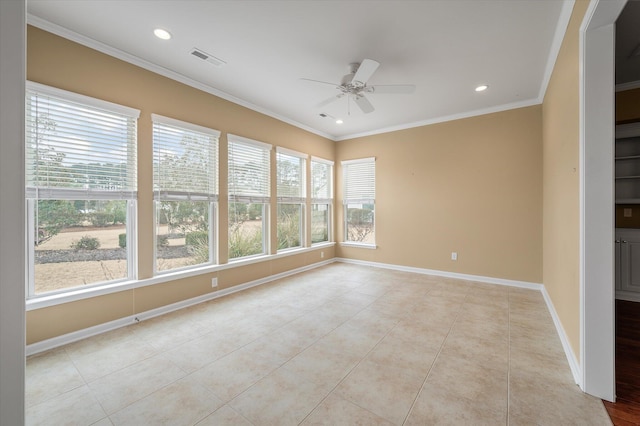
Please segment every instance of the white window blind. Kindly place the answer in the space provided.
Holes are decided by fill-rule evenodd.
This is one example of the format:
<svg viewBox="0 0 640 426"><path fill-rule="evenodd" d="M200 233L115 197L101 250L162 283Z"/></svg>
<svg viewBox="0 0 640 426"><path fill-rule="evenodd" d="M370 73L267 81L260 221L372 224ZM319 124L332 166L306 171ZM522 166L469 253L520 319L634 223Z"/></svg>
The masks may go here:
<svg viewBox="0 0 640 426"><path fill-rule="evenodd" d="M180 199L217 201L218 193L218 142L220 133L219 131L152 114L153 126L154 182L155 199Z"/></svg>
<svg viewBox="0 0 640 426"><path fill-rule="evenodd" d="M26 93L26 184L28 197L70 199L136 199L137 186L136 139L138 110L29 82Z"/></svg>
<svg viewBox="0 0 640 426"><path fill-rule="evenodd" d="M366 158L366 159L343 161L342 163L344 178L344 203L368 203L373 204L375 201L375 158Z"/></svg>
<svg viewBox="0 0 640 426"><path fill-rule="evenodd" d="M271 145L228 134L228 149L229 201L234 202L263 203L270 203L270 157Z"/></svg>
<svg viewBox="0 0 640 426"><path fill-rule="evenodd" d="M324 160L313 157L311 161L311 197L313 203L331 203L333 196L333 181L332 177L333 171L333 162L326 160Z"/></svg>
<svg viewBox="0 0 640 426"><path fill-rule="evenodd" d="M301 203L305 202L306 190L305 180L306 170L306 154L299 153L278 147L277 151L277 194L278 202L287 203Z"/></svg>

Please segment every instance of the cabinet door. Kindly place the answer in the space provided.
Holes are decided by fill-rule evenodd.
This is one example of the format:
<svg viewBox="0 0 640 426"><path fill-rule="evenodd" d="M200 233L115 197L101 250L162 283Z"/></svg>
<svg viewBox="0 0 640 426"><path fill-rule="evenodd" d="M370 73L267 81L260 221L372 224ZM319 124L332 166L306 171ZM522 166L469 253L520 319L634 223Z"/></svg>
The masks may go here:
<svg viewBox="0 0 640 426"><path fill-rule="evenodd" d="M621 271L621 290L628 291L640 292L640 241L628 241L622 243L621 251L626 251L626 257L624 252L622 255L622 263L623 267ZM625 266L625 260L627 264Z"/></svg>

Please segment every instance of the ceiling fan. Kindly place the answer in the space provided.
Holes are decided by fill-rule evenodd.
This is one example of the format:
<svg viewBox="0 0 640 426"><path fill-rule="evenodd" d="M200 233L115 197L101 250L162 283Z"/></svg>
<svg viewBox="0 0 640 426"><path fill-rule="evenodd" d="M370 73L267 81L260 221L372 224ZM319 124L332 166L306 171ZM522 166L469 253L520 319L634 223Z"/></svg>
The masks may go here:
<svg viewBox="0 0 640 426"><path fill-rule="evenodd" d="M323 107L343 97L347 97L348 103L347 102L348 113L350 116L350 99L354 102L364 114L372 112L376 109L365 96L365 94L409 94L415 92L415 85L379 85L371 86L367 85L368 81L380 65L377 61L369 59L365 59L360 63L353 63L349 64L349 73L343 76L339 84L316 80L304 78L302 80L331 85L341 92L325 100L316 105L317 108Z"/></svg>

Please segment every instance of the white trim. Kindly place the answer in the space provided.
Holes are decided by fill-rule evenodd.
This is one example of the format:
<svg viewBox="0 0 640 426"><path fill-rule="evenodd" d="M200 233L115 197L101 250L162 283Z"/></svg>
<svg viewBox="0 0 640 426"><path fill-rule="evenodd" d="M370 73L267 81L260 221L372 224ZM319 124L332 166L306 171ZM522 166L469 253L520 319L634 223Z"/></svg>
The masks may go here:
<svg viewBox="0 0 640 426"><path fill-rule="evenodd" d="M134 108L92 97L42 84L31 81L26 81L26 90L35 92L50 96L61 98L72 102L79 103L89 106L138 119L140 114L140 110Z"/></svg>
<svg viewBox="0 0 640 426"><path fill-rule="evenodd" d="M374 162L375 164L376 157L366 157L368 158L363 158L348 160L344 160L340 162L342 166L346 165L362 163L367 163Z"/></svg>
<svg viewBox="0 0 640 426"><path fill-rule="evenodd" d="M238 143L247 145L256 146L269 151L272 149L272 145L267 143L255 140L240 136L232 134L227 134L227 139L228 143Z"/></svg>
<svg viewBox="0 0 640 426"><path fill-rule="evenodd" d="M542 285L540 290L542 294L555 326L557 333L559 337L568 362L575 382L578 386L582 387L582 380L583 374L575 354L572 349L565 331L555 309L552 301L545 287Z"/></svg>
<svg viewBox="0 0 640 426"><path fill-rule="evenodd" d="M615 138L626 138L640 136L640 123L631 123L627 124L615 125Z"/></svg>
<svg viewBox="0 0 640 426"><path fill-rule="evenodd" d="M621 300L635 302L640 302L640 293L635 292L623 291L616 291L616 299Z"/></svg>
<svg viewBox="0 0 640 426"><path fill-rule="evenodd" d="M319 262L245 283L178 302L153 309L105 323L59 336L31 344L26 347L26 355L32 355L93 336L146 320L181 309L238 292L260 285L335 262L335 258Z"/></svg>
<svg viewBox="0 0 640 426"><path fill-rule="evenodd" d="M408 272L426 275L439 276L449 278L480 282L499 285L522 288L541 291L543 287L543 284L523 281L504 279L500 278L457 273L446 271L421 268L367 261L337 257L334 259L339 262L375 267L386 269Z"/></svg>
<svg viewBox="0 0 640 426"><path fill-rule="evenodd" d="M297 248L287 252L267 255L260 255L230 261L226 264L214 265L205 265L186 270L170 271L146 279L136 280L129 280L93 286L89 288L83 287L59 293L37 296L26 301L26 311L29 311L109 294L142 287L158 284L194 276L206 274L246 265L275 260L284 257L315 251L324 247L313 246ZM334 241L326 244L326 246L335 245Z"/></svg>
<svg viewBox="0 0 640 426"><path fill-rule="evenodd" d="M222 133L218 130L213 129L195 124L172 118L152 113L151 118L153 123L158 123L167 125L188 130L209 135L219 138Z"/></svg>
<svg viewBox="0 0 640 426"><path fill-rule="evenodd" d="M345 140L403 130L451 121L537 105L541 103L549 78L545 73L540 90L541 97L443 116L387 127L365 132L339 136L326 133L231 95L214 87L197 81L184 75L155 64L55 24L31 14L27 14L27 20L29 24L95 50L197 89L273 118L301 129L336 142ZM563 24L565 10L568 6L564 4L554 37L564 36L559 30ZM547 65L549 67L556 42L554 38ZM570 3L576 0L563 0Z"/></svg>
<svg viewBox="0 0 640 426"><path fill-rule="evenodd" d="M332 166L334 166L334 161L318 157L312 155L311 157L311 161L319 163L323 163Z"/></svg>
<svg viewBox="0 0 640 426"><path fill-rule="evenodd" d="M24 307L25 289L25 269L26 235L24 189L25 181L25 162L24 153L25 130L26 26L26 0L6 1L0 0L0 190L2 207L0 214L0 328L0 425L23 425L25 421L25 315Z"/></svg>
<svg viewBox="0 0 640 426"><path fill-rule="evenodd" d="M553 40L549 52L545 69L538 96L539 103L542 103L556 63L572 13L575 2L575 0L563 0L563 3L558 21L556 27Z"/></svg>
<svg viewBox="0 0 640 426"><path fill-rule="evenodd" d="M615 401L615 325L614 246L614 172L613 168L614 112L614 67L615 21L627 0L590 1L579 31L579 89L580 93L579 112L580 121L579 126L580 238L579 251L580 369L581 376L578 383L584 392L609 401Z"/></svg>
<svg viewBox="0 0 640 426"><path fill-rule="evenodd" d="M304 153L290 149L278 146L276 148L276 152L307 160L309 158L309 154Z"/></svg>
<svg viewBox="0 0 640 426"><path fill-rule="evenodd" d="M542 104L540 100L536 98L517 102L505 104L459 113L403 124L387 127L365 132L341 136L332 138L335 141L341 141L369 136L377 135L401 130L405 130L435 124L469 118L526 107Z"/></svg>
<svg viewBox="0 0 640 426"><path fill-rule="evenodd" d="M188 77L125 52L107 45L103 43L77 33L31 14L27 14L27 22L31 25L113 57L189 86L229 101L246 108L274 118L278 120L314 134L335 141L335 137L276 113L236 97L206 84L194 80Z"/></svg>
<svg viewBox="0 0 640 426"><path fill-rule="evenodd" d="M635 80L637 81L632 81L630 82L617 84L615 87L615 92L620 92L640 88L640 80Z"/></svg>
<svg viewBox="0 0 640 426"><path fill-rule="evenodd" d="M344 242L339 242L339 246L350 247L361 248L366 249L370 249L374 250L377 249L377 245L373 244L360 243L348 241Z"/></svg>

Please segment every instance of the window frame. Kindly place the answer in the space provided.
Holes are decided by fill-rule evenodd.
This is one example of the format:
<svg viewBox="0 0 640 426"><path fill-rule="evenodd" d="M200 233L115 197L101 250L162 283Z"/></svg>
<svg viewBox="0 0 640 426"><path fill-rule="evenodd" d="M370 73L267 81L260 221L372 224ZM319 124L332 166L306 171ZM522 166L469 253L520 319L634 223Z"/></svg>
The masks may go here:
<svg viewBox="0 0 640 426"><path fill-rule="evenodd" d="M310 167L311 178L310 181L311 188L310 195L311 213L312 215L314 206L326 205L328 210L327 213L327 240L313 243L312 230L309 238L312 247L315 246L330 243L333 241L333 236L334 186L334 161L328 160L315 156L311 156ZM328 198L319 197L315 197L313 185L314 185L314 178L313 171L314 163L317 164L326 165L329 169L327 174L328 178L327 187L328 185ZM311 217L311 225L313 228L313 217Z"/></svg>
<svg viewBox="0 0 640 426"><path fill-rule="evenodd" d="M276 147L276 194L277 210L276 223L279 224L280 214L280 205L297 205L300 207L299 222L299 245L291 247L287 247L282 249L277 249L277 253L285 251L298 249L306 246L306 220L307 184L307 164L309 155L283 147ZM285 196L280 194L280 175L279 177L281 156L285 157L294 158L299 161L298 165L299 169L298 196ZM279 235L276 235L276 240L279 240Z"/></svg>
<svg viewBox="0 0 640 426"><path fill-rule="evenodd" d="M251 258L270 254L270 220L271 192L271 154L273 146L267 143L232 134L227 134L228 157L227 161L228 167L228 207L227 211L228 225L227 233L229 233L229 227L231 223L231 218L229 212L232 204L238 203L247 205L256 204L262 204L262 223L261 227L262 239L262 249L261 253L251 254L232 258L229 254L230 250L231 238L228 238L228 262L231 263ZM247 146L261 150L266 157L265 167L261 168L260 171L265 172L266 182L261 182L262 187L257 194L244 193L236 188L232 188L237 179L231 177L236 168L232 167L233 145Z"/></svg>
<svg viewBox="0 0 640 426"><path fill-rule="evenodd" d="M343 177L343 224L344 228L342 245L347 245L368 248L377 248L376 241L376 236L375 187L375 181L376 169L375 167L376 157L369 157L358 159L341 161ZM349 240L349 213L348 215L349 206L355 204L368 204L373 205L372 216L373 238L373 242L366 242ZM356 182L350 182L349 168L354 165L364 165L372 165L372 176L371 181L373 188L363 188L362 185L366 183L367 176L356 176ZM356 188L350 188L350 184L354 184Z"/></svg>
<svg viewBox="0 0 640 426"><path fill-rule="evenodd" d="M26 81L25 97L41 96L68 103L97 114L101 111L127 120L126 153L127 174L125 179L127 188L115 190L87 188L62 186L46 186L30 185L29 180L25 178L26 249L25 258L25 272L26 300L32 300L76 292L80 289L92 289L125 282L137 279L138 274L137 267L137 133L140 111L136 109L72 92L30 81ZM59 289L36 294L35 283L35 249L36 209L39 200L84 201L126 201L126 218L125 231L126 235L127 277L110 280L93 282L88 284ZM27 145L32 143L29 117L31 116L30 107L32 101L26 100L25 117L25 150L28 154L30 149ZM25 174L31 173L29 167L25 167ZM30 161L29 155L25 155L25 161ZM34 177L38 178L38 173L34 172ZM77 135L72 133L70 137Z"/></svg>
<svg viewBox="0 0 640 426"><path fill-rule="evenodd" d="M194 269L217 264L218 248L216 231L219 194L219 144L221 132L217 130L157 114L151 114L152 122L153 167L154 203L153 216L154 230L153 234L154 244L154 254L153 271L154 275L158 275ZM192 201L208 203L208 246L209 256L206 262L158 271L158 246L157 242L158 216L158 206L161 201L174 202ZM159 126L171 130L175 130L200 137L209 137L213 146L209 152L212 171L206 178L210 179L208 191L198 191L188 190L184 191L159 188L158 183L157 167L156 130Z"/></svg>

